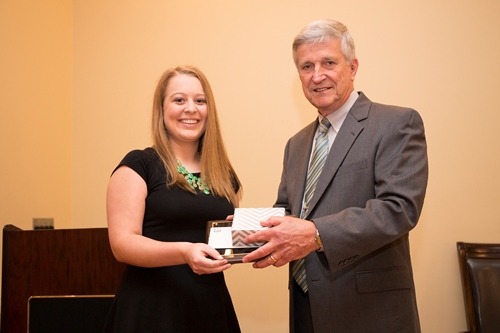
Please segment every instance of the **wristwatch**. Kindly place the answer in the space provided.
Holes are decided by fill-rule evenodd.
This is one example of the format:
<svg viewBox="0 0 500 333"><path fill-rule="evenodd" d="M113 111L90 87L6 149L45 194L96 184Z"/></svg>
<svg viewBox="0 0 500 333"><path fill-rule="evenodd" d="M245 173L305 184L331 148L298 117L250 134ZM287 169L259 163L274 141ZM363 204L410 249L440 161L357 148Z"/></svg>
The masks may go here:
<svg viewBox="0 0 500 333"><path fill-rule="evenodd" d="M319 234L319 232L317 228L316 230L316 234L314 239L317 244L318 244L320 248L317 250L315 251L322 252L324 251L323 247L323 243Z"/></svg>

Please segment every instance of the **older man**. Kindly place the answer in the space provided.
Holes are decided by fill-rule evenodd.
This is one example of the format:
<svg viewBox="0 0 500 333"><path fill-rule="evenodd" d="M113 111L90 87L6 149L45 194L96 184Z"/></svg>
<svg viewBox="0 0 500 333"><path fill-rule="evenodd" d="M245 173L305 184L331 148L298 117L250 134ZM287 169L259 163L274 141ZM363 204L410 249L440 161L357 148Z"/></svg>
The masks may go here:
<svg viewBox="0 0 500 333"><path fill-rule="evenodd" d="M428 167L424 127L420 115L413 109L374 103L364 94L354 90L354 80L359 66L352 37L342 23L331 20L322 20L309 24L296 37L293 44L293 55L305 96L318 112L317 119L293 136L286 144L282 177L275 206L285 208L289 216L271 218L261 224L272 227L245 238L247 242L266 241L265 245L244 258L244 263L266 257L255 263L254 268L263 268L272 265L279 267L290 262L290 332L336 333L357 333L420 332L409 245L409 233L417 224L422 208L427 185Z"/></svg>

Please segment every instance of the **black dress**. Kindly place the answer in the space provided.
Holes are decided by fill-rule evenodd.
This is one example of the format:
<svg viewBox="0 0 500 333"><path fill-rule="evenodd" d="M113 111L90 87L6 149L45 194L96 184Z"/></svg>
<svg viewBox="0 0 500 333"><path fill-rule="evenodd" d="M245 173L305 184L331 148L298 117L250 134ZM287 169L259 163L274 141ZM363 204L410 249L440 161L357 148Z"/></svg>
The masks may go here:
<svg viewBox="0 0 500 333"><path fill-rule="evenodd" d="M195 274L188 265L182 265L154 268L144 268L128 265L125 270L124 275L108 317L104 332L117 332L121 333L132 332L202 332L227 333L241 332L230 296L226 286L223 273L200 275ZM138 173L146 181L148 192L143 227L143 235L156 240L168 242L184 241L196 243L205 241L207 221L223 219L234 212L234 207L224 198L202 193L193 194L175 186L168 188L166 184L166 175L164 167L153 148L129 152L119 165L126 165Z"/></svg>

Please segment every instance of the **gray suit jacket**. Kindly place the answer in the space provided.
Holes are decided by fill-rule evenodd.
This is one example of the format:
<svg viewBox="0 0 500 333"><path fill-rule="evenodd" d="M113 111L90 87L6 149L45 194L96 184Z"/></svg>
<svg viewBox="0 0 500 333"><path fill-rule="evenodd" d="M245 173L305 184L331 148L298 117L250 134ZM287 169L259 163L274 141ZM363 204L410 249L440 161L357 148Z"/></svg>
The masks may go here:
<svg viewBox="0 0 500 333"><path fill-rule="evenodd" d="M332 146L315 190L306 219L313 220L318 229L324 245L324 253L313 252L306 257L306 269L313 324L315 333L384 332L420 332L408 237L409 232L417 224L422 208L427 184L428 168L425 134L422 120L416 110L373 103L361 92L359 97L349 112ZM317 123L317 119L299 132L288 141L285 151L283 171L275 207L284 207L289 214L300 215L311 146Z"/></svg>

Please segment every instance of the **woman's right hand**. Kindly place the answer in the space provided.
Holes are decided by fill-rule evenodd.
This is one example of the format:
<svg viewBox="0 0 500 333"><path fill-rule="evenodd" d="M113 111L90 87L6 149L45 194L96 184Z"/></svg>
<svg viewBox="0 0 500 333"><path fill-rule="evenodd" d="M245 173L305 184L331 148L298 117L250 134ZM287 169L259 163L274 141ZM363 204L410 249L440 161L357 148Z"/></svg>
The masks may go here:
<svg viewBox="0 0 500 333"><path fill-rule="evenodd" d="M227 260L220 255L218 251L206 244L202 243L190 243L190 246L186 246L185 257L186 262L196 274L200 275L205 274L209 274L221 272L231 267Z"/></svg>

